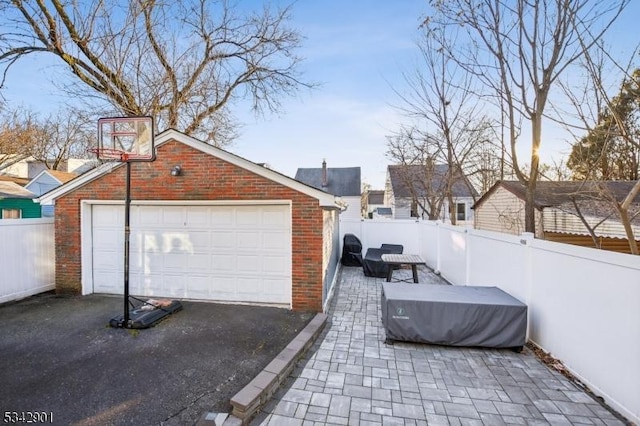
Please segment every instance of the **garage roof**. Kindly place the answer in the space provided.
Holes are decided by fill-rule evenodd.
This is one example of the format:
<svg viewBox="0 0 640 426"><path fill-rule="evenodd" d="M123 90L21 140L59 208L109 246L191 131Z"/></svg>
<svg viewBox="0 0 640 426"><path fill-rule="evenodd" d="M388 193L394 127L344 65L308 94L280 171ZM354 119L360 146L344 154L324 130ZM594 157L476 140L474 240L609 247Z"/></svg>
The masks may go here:
<svg viewBox="0 0 640 426"><path fill-rule="evenodd" d="M321 207L340 208L339 200L335 196L302 183L282 174L267 168L219 148L213 146L173 129L168 129L155 136L155 147L160 146L172 140L176 141L232 164L275 182L317 199ZM39 200L42 205L51 204L57 199L71 191L86 184L123 165L123 163L115 162L109 162L103 164L71 181L40 196Z"/></svg>

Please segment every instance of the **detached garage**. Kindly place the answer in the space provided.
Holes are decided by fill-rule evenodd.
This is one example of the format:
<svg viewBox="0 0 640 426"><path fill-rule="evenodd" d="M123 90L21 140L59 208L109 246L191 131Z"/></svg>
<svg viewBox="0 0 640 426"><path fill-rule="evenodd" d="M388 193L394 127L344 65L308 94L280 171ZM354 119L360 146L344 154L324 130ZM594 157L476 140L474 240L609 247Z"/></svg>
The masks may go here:
<svg viewBox="0 0 640 426"><path fill-rule="evenodd" d="M130 260L130 293L137 296L277 305L297 310L322 311L334 280L339 256L338 224L339 204L334 196L173 130L167 130L156 137L156 161L148 163L131 163ZM121 294L123 290L124 263L123 259L124 227L125 164L107 163L40 197L42 203L55 203L56 263L56 291L60 293L88 294L93 293ZM171 169L178 164L182 171L179 176L171 175Z"/></svg>

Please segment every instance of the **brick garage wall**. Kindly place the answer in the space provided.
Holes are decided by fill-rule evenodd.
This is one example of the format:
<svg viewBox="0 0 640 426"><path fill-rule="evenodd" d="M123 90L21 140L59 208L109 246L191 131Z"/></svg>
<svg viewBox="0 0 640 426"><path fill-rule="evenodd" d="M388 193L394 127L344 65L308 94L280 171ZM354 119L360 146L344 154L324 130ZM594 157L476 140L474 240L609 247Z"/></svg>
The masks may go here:
<svg viewBox="0 0 640 426"><path fill-rule="evenodd" d="M157 160L151 163L131 163L131 200L292 200L292 304L295 311L322 312L323 212L316 199L175 141L170 141L157 148ZM56 292L73 294L81 293L80 201L84 199L122 200L125 196L126 165L117 169L75 190L56 200L55 219L56 237ZM170 176L170 169L179 164L184 172L180 177Z"/></svg>

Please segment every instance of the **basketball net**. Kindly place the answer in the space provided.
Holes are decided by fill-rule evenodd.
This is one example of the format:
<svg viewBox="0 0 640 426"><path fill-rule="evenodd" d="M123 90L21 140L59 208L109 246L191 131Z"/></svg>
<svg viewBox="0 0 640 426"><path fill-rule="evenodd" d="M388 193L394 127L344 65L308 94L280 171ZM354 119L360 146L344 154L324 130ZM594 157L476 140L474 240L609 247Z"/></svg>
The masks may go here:
<svg viewBox="0 0 640 426"><path fill-rule="evenodd" d="M107 148L103 147L99 148L97 147L93 147L88 149L89 152L96 154L97 158L102 160L111 161L126 162L130 160L134 160L147 159L149 155L142 155L134 153L111 148Z"/></svg>

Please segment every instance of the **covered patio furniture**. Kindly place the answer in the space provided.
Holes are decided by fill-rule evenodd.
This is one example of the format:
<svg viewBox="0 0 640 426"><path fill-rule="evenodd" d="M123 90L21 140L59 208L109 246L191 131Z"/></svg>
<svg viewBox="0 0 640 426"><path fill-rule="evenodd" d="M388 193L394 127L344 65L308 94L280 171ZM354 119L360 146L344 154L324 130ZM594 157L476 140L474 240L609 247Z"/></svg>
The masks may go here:
<svg viewBox="0 0 640 426"><path fill-rule="evenodd" d="M369 248L364 257L362 263L363 269L365 276L373 277L386 278L388 273L388 266L383 261L381 257L384 254L402 254L404 246L395 244L382 244L380 248Z"/></svg>
<svg viewBox="0 0 640 426"><path fill-rule="evenodd" d="M527 305L496 287L462 286L426 284L384 283L382 291L381 299L382 319L388 344L395 340L457 346L473 346L497 348L509 348L519 352L526 342L527 322Z"/></svg>
<svg viewBox="0 0 640 426"><path fill-rule="evenodd" d="M358 237L353 234L345 234L343 240L343 247L341 261L342 265L347 266L362 266L362 245Z"/></svg>

